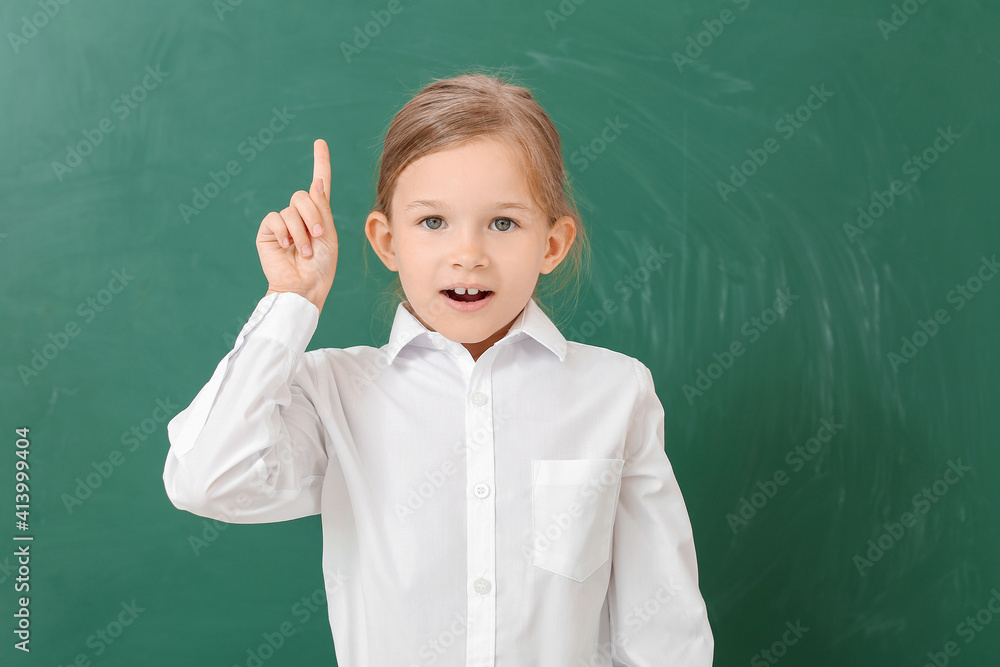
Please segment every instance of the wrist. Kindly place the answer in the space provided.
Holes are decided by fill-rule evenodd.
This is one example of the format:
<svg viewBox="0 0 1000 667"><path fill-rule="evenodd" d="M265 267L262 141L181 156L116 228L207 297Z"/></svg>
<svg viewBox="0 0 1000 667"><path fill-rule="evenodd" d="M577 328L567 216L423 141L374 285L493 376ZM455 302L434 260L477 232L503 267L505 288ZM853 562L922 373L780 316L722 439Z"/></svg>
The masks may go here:
<svg viewBox="0 0 1000 667"><path fill-rule="evenodd" d="M265 297L276 293L295 293L313 303L321 313L325 300L325 295L320 295L314 291L283 290L268 288Z"/></svg>

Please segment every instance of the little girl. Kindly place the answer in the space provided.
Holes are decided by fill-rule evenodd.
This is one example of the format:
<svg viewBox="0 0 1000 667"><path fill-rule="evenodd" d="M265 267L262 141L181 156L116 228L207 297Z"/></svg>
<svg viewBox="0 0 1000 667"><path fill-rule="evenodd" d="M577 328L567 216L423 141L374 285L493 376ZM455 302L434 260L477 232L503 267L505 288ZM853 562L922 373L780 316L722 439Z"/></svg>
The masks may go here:
<svg viewBox="0 0 1000 667"><path fill-rule="evenodd" d="M321 514L326 599L338 663L347 667L470 666L483 667L575 667L604 665L704 667L712 664L714 642L698 583L695 549L686 507L664 450L663 411L647 366L622 353L566 340L535 300L536 283L570 256L578 261L585 236L564 169L557 129L527 90L487 74L469 74L430 83L398 112L388 130L381 159L375 206L366 220L365 234L382 262L398 276L398 303L387 344L306 351L334 278L339 245L330 206L331 172L327 144L314 142L314 182L292 196L288 207L263 218L256 241L268 288L229 352L189 406L171 420L164 480L167 496L178 509L232 523L265 523Z"/></svg>

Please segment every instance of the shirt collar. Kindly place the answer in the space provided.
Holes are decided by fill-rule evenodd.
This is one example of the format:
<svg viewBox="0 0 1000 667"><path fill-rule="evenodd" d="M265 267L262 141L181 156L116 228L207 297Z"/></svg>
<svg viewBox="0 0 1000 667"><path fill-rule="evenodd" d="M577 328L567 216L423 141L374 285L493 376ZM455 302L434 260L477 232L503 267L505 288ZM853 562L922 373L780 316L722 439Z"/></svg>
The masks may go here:
<svg viewBox="0 0 1000 667"><path fill-rule="evenodd" d="M529 302L514 321L505 336L494 345L509 344L526 337L532 338L558 357L560 361L564 361L567 345L566 339L533 299L529 297ZM400 302L397 306L387 347L387 362L391 364L400 351L408 345L443 349L453 343L441 334L429 330Z"/></svg>

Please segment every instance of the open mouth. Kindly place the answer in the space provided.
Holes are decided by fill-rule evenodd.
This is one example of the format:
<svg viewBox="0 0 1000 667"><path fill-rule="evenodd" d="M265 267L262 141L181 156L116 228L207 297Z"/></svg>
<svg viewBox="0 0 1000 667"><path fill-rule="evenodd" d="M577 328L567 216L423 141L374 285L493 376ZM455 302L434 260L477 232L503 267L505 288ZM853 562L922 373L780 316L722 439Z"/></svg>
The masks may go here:
<svg viewBox="0 0 1000 667"><path fill-rule="evenodd" d="M442 293L450 299L461 302L472 302L479 301L489 296L493 292L486 290L477 290L461 288L450 290L442 290Z"/></svg>

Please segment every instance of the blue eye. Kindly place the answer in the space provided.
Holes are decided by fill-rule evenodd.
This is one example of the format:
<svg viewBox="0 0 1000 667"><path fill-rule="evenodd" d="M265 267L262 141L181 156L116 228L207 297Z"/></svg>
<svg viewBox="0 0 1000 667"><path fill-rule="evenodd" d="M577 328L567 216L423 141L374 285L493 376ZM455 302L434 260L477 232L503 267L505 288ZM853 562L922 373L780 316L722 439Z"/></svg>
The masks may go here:
<svg viewBox="0 0 1000 667"><path fill-rule="evenodd" d="M509 223L508 227L504 229L498 229L498 231L508 231L513 228L517 226L517 223L512 220L508 218L497 218L492 222L504 222Z"/></svg>
<svg viewBox="0 0 1000 667"><path fill-rule="evenodd" d="M499 222L508 225L504 228L500 229L498 227L497 231L506 232L518 226L516 222L509 218L495 218L491 224ZM431 221L436 221L439 223L443 224L443 220L438 217L429 217L421 220L417 223L422 225ZM441 229L441 226L434 227L425 225L424 228L434 231Z"/></svg>
<svg viewBox="0 0 1000 667"><path fill-rule="evenodd" d="M421 220L419 224L432 220L436 220L442 222L443 222L440 218L434 217L430 217L422 220ZM440 227L431 227L430 230L435 230L440 229Z"/></svg>

